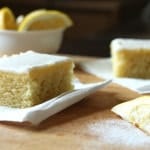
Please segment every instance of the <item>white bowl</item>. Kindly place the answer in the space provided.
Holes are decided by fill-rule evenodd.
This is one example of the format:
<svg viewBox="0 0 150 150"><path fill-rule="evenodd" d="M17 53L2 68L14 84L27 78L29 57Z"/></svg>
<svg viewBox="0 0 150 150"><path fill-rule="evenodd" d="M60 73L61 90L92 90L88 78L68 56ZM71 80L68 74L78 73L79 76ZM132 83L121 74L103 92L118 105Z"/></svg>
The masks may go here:
<svg viewBox="0 0 150 150"><path fill-rule="evenodd" d="M21 52L24 52L28 50L33 50L38 52L47 53L56 53L59 49L61 45L63 37L63 34L65 29L61 28L62 29L51 30L33 31L29 31L21 32L9 30L1 30L0 33L0 55L8 55Z"/></svg>

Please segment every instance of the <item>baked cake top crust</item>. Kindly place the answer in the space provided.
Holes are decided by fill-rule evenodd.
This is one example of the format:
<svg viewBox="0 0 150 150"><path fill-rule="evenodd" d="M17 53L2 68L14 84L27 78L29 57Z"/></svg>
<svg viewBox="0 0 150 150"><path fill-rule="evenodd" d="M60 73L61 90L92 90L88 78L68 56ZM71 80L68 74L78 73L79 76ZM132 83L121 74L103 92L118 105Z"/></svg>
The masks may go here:
<svg viewBox="0 0 150 150"><path fill-rule="evenodd" d="M141 49L150 50L150 40L146 39L134 39L118 38L113 40L112 41L110 45L111 49L111 50L116 51L124 49L125 51L125 49L130 50Z"/></svg>
<svg viewBox="0 0 150 150"><path fill-rule="evenodd" d="M28 51L23 53L12 55L13 56L4 57L0 58L0 70L3 71L19 73L24 73L28 72L32 69L38 67L40 67L53 64L59 63L63 61L67 61L70 60L69 58L64 56L60 56L45 54L37 53L33 51Z"/></svg>

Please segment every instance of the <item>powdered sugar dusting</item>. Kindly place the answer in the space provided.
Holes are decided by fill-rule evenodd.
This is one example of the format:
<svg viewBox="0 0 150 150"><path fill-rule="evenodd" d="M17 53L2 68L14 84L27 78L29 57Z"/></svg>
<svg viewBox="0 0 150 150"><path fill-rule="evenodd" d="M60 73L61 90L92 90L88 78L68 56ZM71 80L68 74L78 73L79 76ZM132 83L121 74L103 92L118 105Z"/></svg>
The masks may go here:
<svg viewBox="0 0 150 150"><path fill-rule="evenodd" d="M123 120L119 119L106 119L99 122L97 122L89 125L88 128L94 135L99 136L100 140L106 141L109 146L112 145L112 149L137 149L143 149L144 146L144 149L149 149L150 145L150 137L143 132L142 131L131 124Z"/></svg>

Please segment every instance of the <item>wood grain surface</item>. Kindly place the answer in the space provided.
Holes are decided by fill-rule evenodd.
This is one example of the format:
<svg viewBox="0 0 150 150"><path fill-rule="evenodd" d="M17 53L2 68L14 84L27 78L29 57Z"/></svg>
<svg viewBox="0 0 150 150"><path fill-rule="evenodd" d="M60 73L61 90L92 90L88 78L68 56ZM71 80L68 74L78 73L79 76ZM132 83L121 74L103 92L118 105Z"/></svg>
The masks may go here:
<svg viewBox="0 0 150 150"><path fill-rule="evenodd" d="M129 100L136 97L140 96L140 95L128 89L113 83L103 89L99 90L93 94L87 97L83 100L79 102L59 113L49 118L43 122L38 126L35 127L23 124L16 124L0 122L0 149L3 150L101 150L117 150L136 150L140 149L142 150L146 150L150 149L150 136L143 132L139 129L126 121L123 120L110 111L113 106L123 101ZM96 82L102 80L94 76L87 74L81 71L76 71L76 76L83 82Z"/></svg>

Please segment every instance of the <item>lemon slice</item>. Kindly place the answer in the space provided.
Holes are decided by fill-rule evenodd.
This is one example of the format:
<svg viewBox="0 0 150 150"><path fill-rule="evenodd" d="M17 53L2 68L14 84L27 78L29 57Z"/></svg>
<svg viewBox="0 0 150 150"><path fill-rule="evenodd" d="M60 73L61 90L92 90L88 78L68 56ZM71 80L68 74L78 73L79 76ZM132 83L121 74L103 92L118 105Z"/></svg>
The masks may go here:
<svg viewBox="0 0 150 150"><path fill-rule="evenodd" d="M70 27L72 25L72 21L68 15L62 12L54 10L36 10L38 11L34 11L26 15L23 20L20 24L18 28L18 31L35 30L46 30L50 29L65 28Z"/></svg>
<svg viewBox="0 0 150 150"><path fill-rule="evenodd" d="M8 29L6 30L13 30L17 29L17 26L14 14L13 13L8 7L4 7L0 9L0 29L4 30Z"/></svg>

